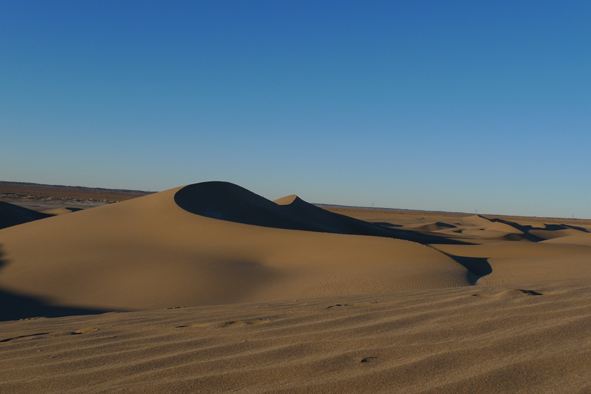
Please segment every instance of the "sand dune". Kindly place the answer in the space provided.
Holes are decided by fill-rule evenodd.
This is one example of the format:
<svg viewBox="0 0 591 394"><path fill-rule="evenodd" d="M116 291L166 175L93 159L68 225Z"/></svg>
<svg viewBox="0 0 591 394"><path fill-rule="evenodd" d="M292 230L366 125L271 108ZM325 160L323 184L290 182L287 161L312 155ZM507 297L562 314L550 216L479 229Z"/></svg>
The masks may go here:
<svg viewBox="0 0 591 394"><path fill-rule="evenodd" d="M513 241L522 240L524 238L524 232L515 227L505 223L490 220L479 215L463 218L457 226L463 228L459 231L462 235L474 240L485 240L504 239Z"/></svg>
<svg viewBox="0 0 591 394"><path fill-rule="evenodd" d="M463 218L462 217L461 223L465 226L467 225L479 227L485 227L491 225L492 223L491 221L483 216L479 215L474 215Z"/></svg>
<svg viewBox="0 0 591 394"><path fill-rule="evenodd" d="M565 236L548 238L550 239L541 242L548 243L563 243L577 245L582 245L591 246L591 234L587 233L582 234L577 234Z"/></svg>
<svg viewBox="0 0 591 394"><path fill-rule="evenodd" d="M305 227L318 230L350 232L367 229L380 231L380 227L326 212L297 199L287 206L281 206L233 185L213 183L175 189L120 203L62 215L3 230L0 239L5 264L0 275L0 287L7 292L39 298L54 306L119 310L130 310L275 300L306 297L387 292L406 289L468 285L467 270L450 258L428 246L397 239L283 229L291 227ZM247 224L215 219L201 214L252 223ZM263 227L263 223L283 228Z"/></svg>
<svg viewBox="0 0 591 394"><path fill-rule="evenodd" d="M513 257L539 257L548 256L579 255L591 254L591 247L583 245L567 245L555 244L544 242L540 243L522 242L506 242L504 243L497 243L481 245L437 245L436 248L441 251L454 255L462 256L494 258Z"/></svg>
<svg viewBox="0 0 591 394"><path fill-rule="evenodd" d="M591 344L588 333L591 320L591 222L564 223L471 216L335 208L340 214L311 205L294 195L271 201L233 184L210 182L174 189L111 205L49 217L0 230L0 375L0 392L21 393L167 393L171 392L318 393L587 393L591 392Z"/></svg>
<svg viewBox="0 0 591 394"><path fill-rule="evenodd" d="M564 237L542 242L515 242L492 243L481 245L433 245L436 249L453 256L459 256L470 261L490 264L491 273L477 281L483 285L512 284L518 285L523 282L536 281L542 283L555 280L576 280L582 278L591 278L591 241L587 245L583 240L588 242L591 238L576 239L579 243L566 241L562 243L550 241L571 238Z"/></svg>
<svg viewBox="0 0 591 394"><path fill-rule="evenodd" d="M422 232L434 232L442 230L451 231L449 230L458 228L454 225L441 222L431 222L423 224L422 223L405 226L405 228L410 230Z"/></svg>
<svg viewBox="0 0 591 394"><path fill-rule="evenodd" d="M534 235L544 240L552 239L570 236L585 235L591 234L587 231L578 230L570 228L565 229L551 230L530 230L529 232Z"/></svg>

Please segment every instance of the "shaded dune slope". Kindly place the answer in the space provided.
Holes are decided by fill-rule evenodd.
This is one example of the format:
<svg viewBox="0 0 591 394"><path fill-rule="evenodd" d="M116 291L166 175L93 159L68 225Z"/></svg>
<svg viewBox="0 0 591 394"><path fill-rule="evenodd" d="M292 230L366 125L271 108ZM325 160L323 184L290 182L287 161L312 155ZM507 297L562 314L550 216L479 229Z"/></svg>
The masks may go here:
<svg viewBox="0 0 591 394"><path fill-rule="evenodd" d="M0 229L9 227L33 221L46 218L53 215L38 212L15 205L8 203L0 201Z"/></svg>
<svg viewBox="0 0 591 394"><path fill-rule="evenodd" d="M274 202L266 199L239 186L226 182L205 182L184 187L175 194L175 202L182 208L189 212L211 218L252 225L285 229L343 234L387 237L407 240L420 243L459 244L463 242L427 234L411 231L387 228L377 225L327 211L308 203L294 195L285 197Z"/></svg>
<svg viewBox="0 0 591 394"><path fill-rule="evenodd" d="M323 212L308 204L296 201L289 205L290 212L279 219L267 208L279 205L261 198L252 199L252 193L232 186L217 194L209 195L199 185L174 189L119 203L81 211L71 215L61 215L0 230L0 245L5 263L0 269L0 290L43 302L49 307L106 310L131 310L277 300L310 297L389 292L398 290L469 285L467 270L446 255L427 246L398 239L308 231L271 227L278 223L283 227L353 231L356 221L341 220L339 215L322 217ZM224 210L215 211L209 206L210 212L245 216L250 220L260 218L256 225L220 220L187 211L218 199L222 200ZM200 201L198 193L188 194L197 190L206 195Z"/></svg>

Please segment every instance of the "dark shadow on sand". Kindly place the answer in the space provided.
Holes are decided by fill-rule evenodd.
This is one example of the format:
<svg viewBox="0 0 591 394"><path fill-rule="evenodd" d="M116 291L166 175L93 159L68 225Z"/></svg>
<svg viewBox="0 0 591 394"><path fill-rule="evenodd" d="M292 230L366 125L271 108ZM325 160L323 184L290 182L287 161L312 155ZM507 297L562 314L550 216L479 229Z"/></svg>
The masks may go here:
<svg viewBox="0 0 591 394"><path fill-rule="evenodd" d="M53 215L38 212L12 204L0 201L0 229L9 227L29 222L46 218L53 216Z"/></svg>
<svg viewBox="0 0 591 394"><path fill-rule="evenodd" d="M39 317L59 317L79 315L87 315L100 314L108 312L112 312L112 310L107 310L88 308L82 308L62 306L55 306L48 304L43 298L18 294L0 289L0 321L4 321L24 319ZM2 268L6 266L8 262L4 257L0 244L0 276Z"/></svg>
<svg viewBox="0 0 591 394"><path fill-rule="evenodd" d="M458 256L447 254L445 254L469 270L468 277L469 282L473 285L481 278L492 273L492 267L488 262L488 258L482 258L470 257Z"/></svg>
<svg viewBox="0 0 591 394"><path fill-rule="evenodd" d="M88 308L63 307L50 305L38 298L20 295L5 291L0 290L0 321L5 321L25 319L40 317L59 317L83 315L91 315L112 312L112 310L104 310Z"/></svg>
<svg viewBox="0 0 591 394"><path fill-rule="evenodd" d="M83 208L69 207L63 207L66 209L72 212L76 212L84 210Z"/></svg>
<svg viewBox="0 0 591 394"><path fill-rule="evenodd" d="M390 223L388 222L372 222L372 224L381 226L386 227L403 227L402 225Z"/></svg>

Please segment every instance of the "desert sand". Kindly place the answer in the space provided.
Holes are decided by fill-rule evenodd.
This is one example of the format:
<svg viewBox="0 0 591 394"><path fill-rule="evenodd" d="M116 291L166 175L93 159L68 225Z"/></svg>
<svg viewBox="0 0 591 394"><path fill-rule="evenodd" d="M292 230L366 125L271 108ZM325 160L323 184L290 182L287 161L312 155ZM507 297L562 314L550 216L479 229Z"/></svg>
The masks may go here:
<svg viewBox="0 0 591 394"><path fill-rule="evenodd" d="M58 209L44 214L0 204L0 218L7 218L0 234L0 392L15 393L112 392L191 393L226 392L337 393L347 392L462 393L590 393L591 385L591 221L548 218L515 218L333 207L322 209L291 195L272 202L238 186L223 182L205 182L85 210Z"/></svg>

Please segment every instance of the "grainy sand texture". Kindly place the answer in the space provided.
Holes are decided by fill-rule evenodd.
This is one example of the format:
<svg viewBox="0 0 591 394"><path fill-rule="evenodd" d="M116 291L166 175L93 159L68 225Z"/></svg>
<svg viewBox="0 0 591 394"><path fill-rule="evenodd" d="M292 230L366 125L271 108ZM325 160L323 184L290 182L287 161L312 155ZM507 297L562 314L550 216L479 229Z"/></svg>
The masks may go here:
<svg viewBox="0 0 591 394"><path fill-rule="evenodd" d="M505 393L591 393L591 221L541 218L520 218L318 207L292 195L272 202L238 186L223 182L206 182L85 210L58 209L41 214L8 204L0 205L0 360L0 393L213 393L218 392L271 393Z"/></svg>

